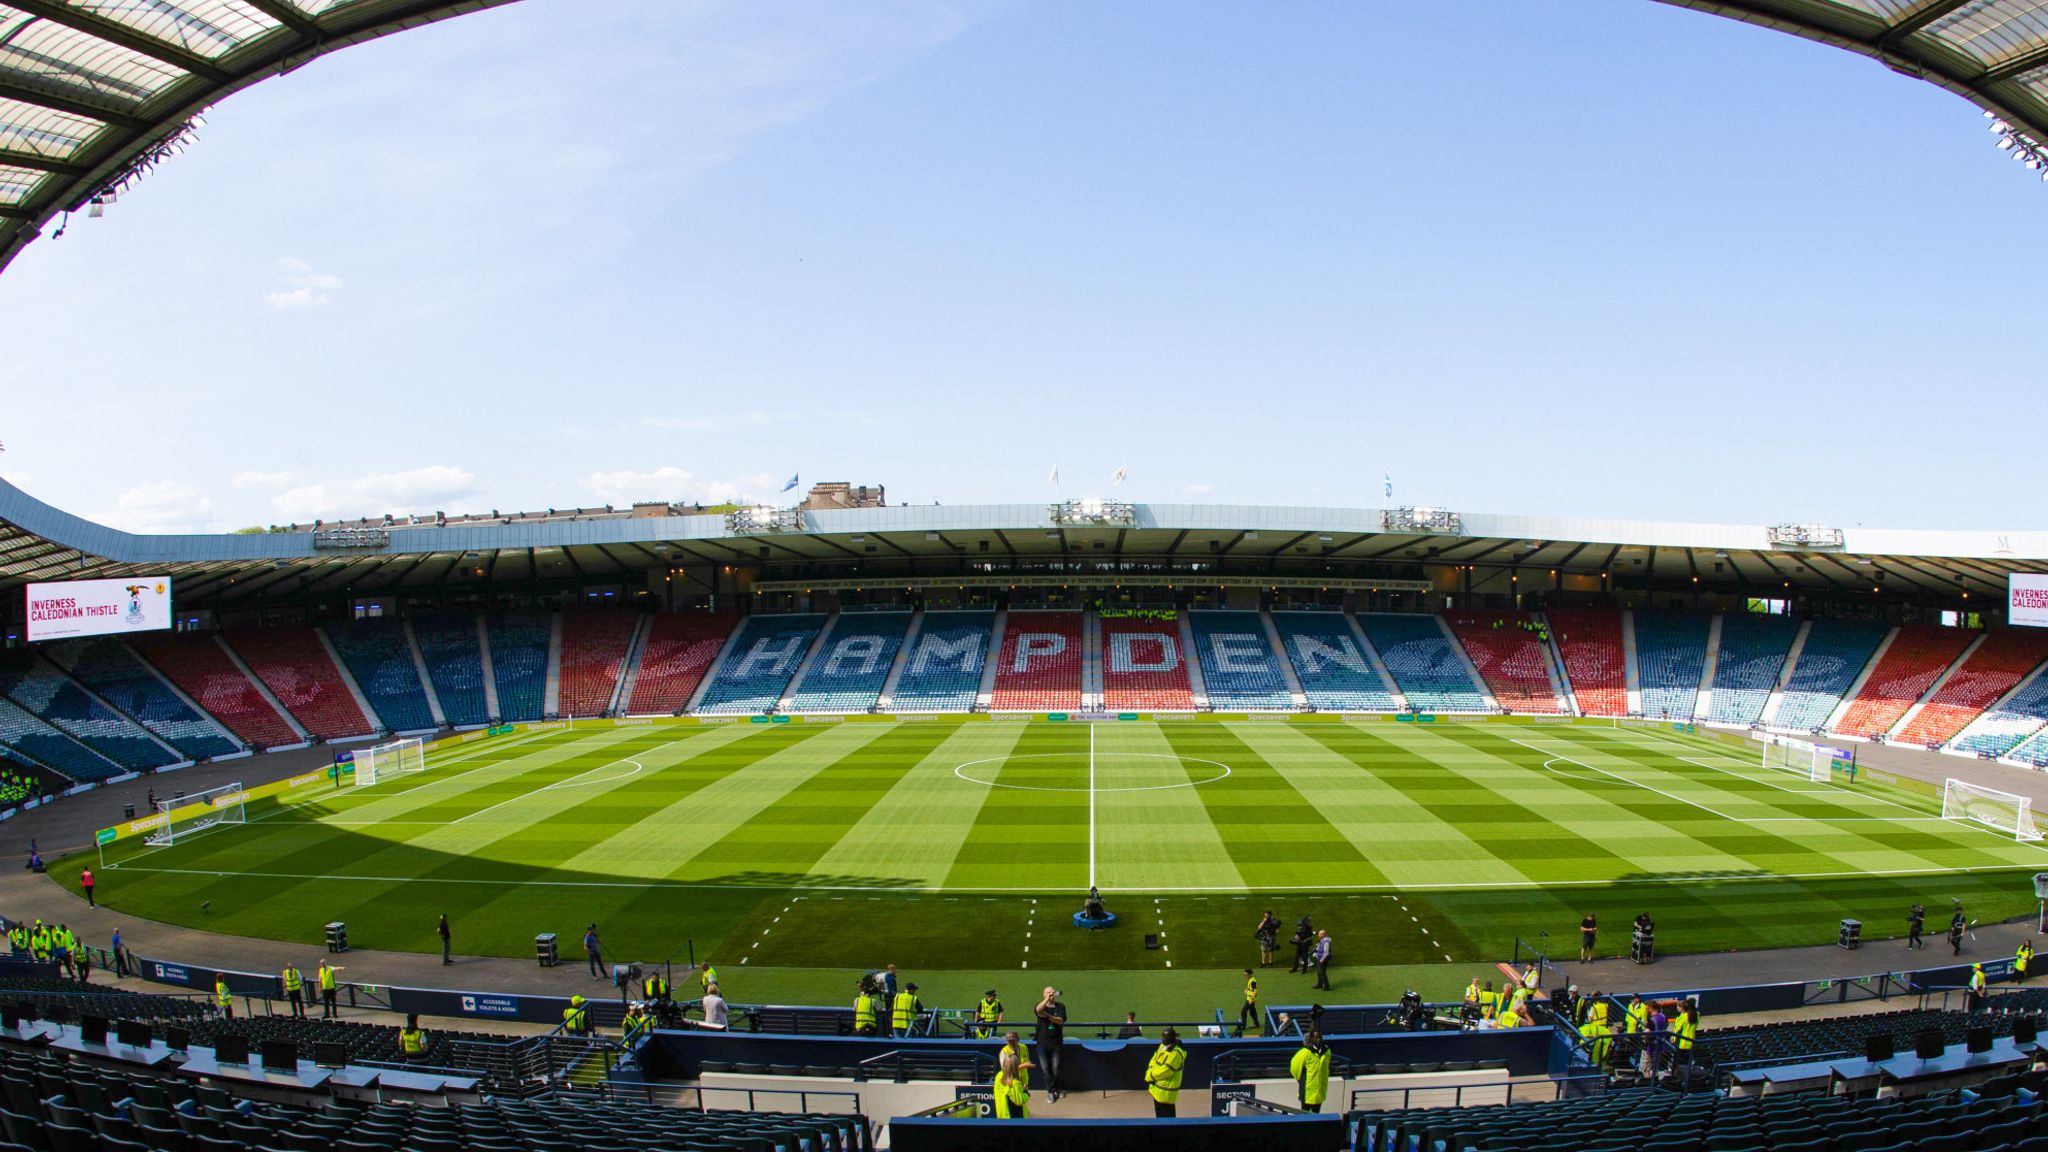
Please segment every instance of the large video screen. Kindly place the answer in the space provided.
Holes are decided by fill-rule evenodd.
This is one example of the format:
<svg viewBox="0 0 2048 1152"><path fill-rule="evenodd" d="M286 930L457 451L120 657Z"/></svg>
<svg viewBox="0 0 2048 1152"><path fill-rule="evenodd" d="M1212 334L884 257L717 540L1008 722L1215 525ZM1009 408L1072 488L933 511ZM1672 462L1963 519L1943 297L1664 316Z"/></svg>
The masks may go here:
<svg viewBox="0 0 2048 1152"><path fill-rule="evenodd" d="M2009 598L2007 620L2010 625L2021 626L2048 627L2048 574L2034 574L2012 573L2009 577Z"/></svg>
<svg viewBox="0 0 2048 1152"><path fill-rule="evenodd" d="M29 584L26 590L27 639L31 642L170 629L172 624L170 576L140 576L128 578Z"/></svg>

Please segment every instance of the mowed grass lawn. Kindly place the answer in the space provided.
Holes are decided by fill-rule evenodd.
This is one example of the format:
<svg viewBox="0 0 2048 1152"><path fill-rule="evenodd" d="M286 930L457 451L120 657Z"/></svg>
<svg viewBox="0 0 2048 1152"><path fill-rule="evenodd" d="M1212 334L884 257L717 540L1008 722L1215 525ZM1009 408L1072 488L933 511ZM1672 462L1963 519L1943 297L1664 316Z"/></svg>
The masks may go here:
<svg viewBox="0 0 2048 1152"><path fill-rule="evenodd" d="M431 753L427 772L251 808L249 821L160 849L117 843L101 873L100 901L142 916L236 934L318 942L325 922L344 919L357 946L432 952L436 916L447 913L462 952L530 957L534 933L556 932L571 953L585 923L596 921L614 959L661 960L687 945L717 961L738 999L762 999L735 970L846 972L891 962L919 971L1067 973L1231 969L1256 960L1253 925L1268 906L1290 926L1305 912L1333 933L1343 968L1498 960L1547 931L1558 953L1574 953L1580 915L1601 916L1604 952L1622 952L1634 913L1652 911L1666 952L1830 942L1840 917L1863 919L1868 935L1893 935L1916 900L1944 915L1952 895L1988 921L2032 909L2030 877L2048 851L1938 817L1938 799L1870 782L1820 784L1760 766L1754 746L1668 730L1597 725L1191 719L1100 723L964 721L608 726L520 733ZM1110 931L1084 932L1068 923L1092 879L1125 922ZM78 858L58 870L75 887Z"/></svg>

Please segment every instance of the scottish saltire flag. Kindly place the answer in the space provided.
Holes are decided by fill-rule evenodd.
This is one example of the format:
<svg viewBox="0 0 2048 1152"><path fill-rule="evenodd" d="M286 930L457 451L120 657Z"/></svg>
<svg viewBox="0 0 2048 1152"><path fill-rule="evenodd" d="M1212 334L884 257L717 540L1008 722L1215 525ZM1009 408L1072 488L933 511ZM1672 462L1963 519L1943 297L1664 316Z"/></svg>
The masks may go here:
<svg viewBox="0 0 2048 1152"><path fill-rule="evenodd" d="M1386 499L1391 499L1393 492L1390 473L1384 474L1384 494Z"/></svg>
<svg viewBox="0 0 2048 1152"><path fill-rule="evenodd" d="M1120 465L1115 471L1112 478L1113 483L1120 484L1126 480L1128 467L1127 465Z"/></svg>
<svg viewBox="0 0 2048 1152"><path fill-rule="evenodd" d="M782 487L781 491L786 492L790 491L798 487L799 481L799 476L794 473L787 483Z"/></svg>

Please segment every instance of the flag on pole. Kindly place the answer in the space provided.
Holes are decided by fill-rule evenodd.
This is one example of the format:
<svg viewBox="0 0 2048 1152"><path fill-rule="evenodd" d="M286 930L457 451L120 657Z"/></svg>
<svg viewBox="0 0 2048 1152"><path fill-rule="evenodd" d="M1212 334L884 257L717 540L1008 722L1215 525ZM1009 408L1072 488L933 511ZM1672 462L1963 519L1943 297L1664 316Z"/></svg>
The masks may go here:
<svg viewBox="0 0 2048 1152"><path fill-rule="evenodd" d="M1384 474L1384 494L1385 498L1391 500L1393 493L1393 488L1390 473Z"/></svg>
<svg viewBox="0 0 2048 1152"><path fill-rule="evenodd" d="M1056 462L1052 467L1050 475L1050 483L1056 488L1059 483L1059 468Z"/></svg>
<svg viewBox="0 0 2048 1152"><path fill-rule="evenodd" d="M1113 474L1112 483L1121 485L1127 478L1128 465L1120 465Z"/></svg>
<svg viewBox="0 0 2048 1152"><path fill-rule="evenodd" d="M799 475L794 473L787 483L782 487L781 491L786 492L790 491L798 487L799 481Z"/></svg>

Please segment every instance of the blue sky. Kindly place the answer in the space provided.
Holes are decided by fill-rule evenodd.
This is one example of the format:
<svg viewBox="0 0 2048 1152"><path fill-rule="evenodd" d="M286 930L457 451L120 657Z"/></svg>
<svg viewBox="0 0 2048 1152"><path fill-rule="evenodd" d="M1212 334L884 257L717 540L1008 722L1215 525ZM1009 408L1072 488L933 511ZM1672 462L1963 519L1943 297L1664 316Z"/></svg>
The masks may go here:
<svg viewBox="0 0 2048 1152"><path fill-rule="evenodd" d="M30 248L0 279L9 339L0 471L46 501L136 531L193 531L358 514L773 496L788 475L886 484L893 501L1041 500L1056 462L1066 495L1103 494L1120 464L1133 500L1375 506L1387 472L1399 499L1488 512L1914 527L2037 528L2039 359L2019 342L2041 323L2036 264L2007 252L2048 216L2048 190L2004 158L1970 104L1839 50L1644 0L1264 4L530 0L347 50L225 101L199 141L108 212Z"/></svg>

